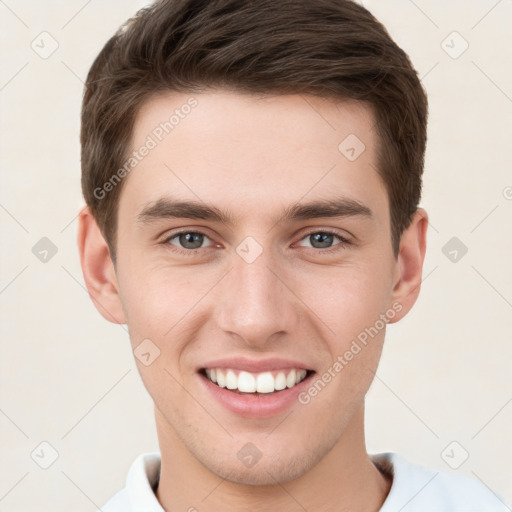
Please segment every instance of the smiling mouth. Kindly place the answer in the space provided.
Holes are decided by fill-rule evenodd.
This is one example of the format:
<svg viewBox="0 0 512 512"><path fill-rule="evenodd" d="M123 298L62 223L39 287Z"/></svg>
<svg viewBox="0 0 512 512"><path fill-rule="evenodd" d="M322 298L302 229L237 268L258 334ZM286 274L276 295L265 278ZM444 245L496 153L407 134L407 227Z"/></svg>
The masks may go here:
<svg viewBox="0 0 512 512"><path fill-rule="evenodd" d="M239 394L250 394L255 395L277 393L292 388L311 376L315 371L298 368L256 373L226 368L202 368L199 373L204 377L218 386Z"/></svg>

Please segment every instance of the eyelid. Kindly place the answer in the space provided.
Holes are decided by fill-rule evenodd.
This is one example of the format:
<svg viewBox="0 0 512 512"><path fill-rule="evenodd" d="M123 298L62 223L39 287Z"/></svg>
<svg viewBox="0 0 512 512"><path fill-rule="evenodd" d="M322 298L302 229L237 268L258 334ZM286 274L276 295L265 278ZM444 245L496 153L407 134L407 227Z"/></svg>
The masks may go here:
<svg viewBox="0 0 512 512"><path fill-rule="evenodd" d="M347 243L351 243L354 236L344 230L340 230L335 228L324 228L316 226L312 228L306 228L307 230L301 236L300 240L310 235L317 233L322 233L335 235Z"/></svg>

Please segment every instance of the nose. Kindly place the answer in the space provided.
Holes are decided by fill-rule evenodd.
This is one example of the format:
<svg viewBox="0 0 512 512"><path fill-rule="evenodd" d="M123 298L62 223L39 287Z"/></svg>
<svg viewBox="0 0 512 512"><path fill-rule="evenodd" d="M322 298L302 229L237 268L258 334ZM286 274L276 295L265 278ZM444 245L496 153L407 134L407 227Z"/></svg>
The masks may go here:
<svg viewBox="0 0 512 512"><path fill-rule="evenodd" d="M283 266L278 262L278 258L272 255L270 250L264 250L254 261L246 260L235 253L232 259L233 265L231 270L223 281L222 287L219 291L219 298L216 312L218 327L224 332L237 337L250 345L263 349L276 340L278 334L282 336L293 332L297 327L300 317L299 310L300 302L287 282L290 278Z"/></svg>

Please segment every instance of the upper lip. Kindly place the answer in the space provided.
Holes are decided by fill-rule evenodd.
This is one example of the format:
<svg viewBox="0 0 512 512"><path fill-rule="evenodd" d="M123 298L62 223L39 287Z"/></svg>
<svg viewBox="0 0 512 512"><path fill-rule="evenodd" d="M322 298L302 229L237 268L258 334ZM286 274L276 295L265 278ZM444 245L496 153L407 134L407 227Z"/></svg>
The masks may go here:
<svg viewBox="0 0 512 512"><path fill-rule="evenodd" d="M199 371L206 368L210 369L215 368L220 368L231 369L250 372L253 373L259 373L267 371L274 371L283 369L298 369L311 370L308 366L300 362L294 360L278 358L252 359L240 356L241 357L235 357L223 358L210 361L203 364L196 369Z"/></svg>

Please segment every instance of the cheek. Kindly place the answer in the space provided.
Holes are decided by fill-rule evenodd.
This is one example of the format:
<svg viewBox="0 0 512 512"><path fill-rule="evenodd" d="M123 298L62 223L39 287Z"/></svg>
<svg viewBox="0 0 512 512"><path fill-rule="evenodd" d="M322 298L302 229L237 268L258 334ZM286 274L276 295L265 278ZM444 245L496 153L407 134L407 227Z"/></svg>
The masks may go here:
<svg viewBox="0 0 512 512"><path fill-rule="evenodd" d="M329 337L335 339L341 350L349 340L357 337L359 333L372 326L379 320L381 314L385 314L388 307L391 293L389 279L382 278L385 274L378 271L370 272L367 268L357 267L341 268L328 274L308 276L303 283L304 287L301 296L307 297L306 302L326 326Z"/></svg>
<svg viewBox="0 0 512 512"><path fill-rule="evenodd" d="M161 339L171 331L176 323L187 314L207 291L205 280L192 282L190 278L192 271L188 270L141 266L134 262L130 262L130 265L119 265L119 284L124 308L130 328L130 332L149 337L151 335Z"/></svg>
<svg viewBox="0 0 512 512"><path fill-rule="evenodd" d="M197 324L194 317L194 306L207 290L200 290L186 278L184 271L144 266L132 262L131 267L119 265L119 283L130 334L130 339L137 367L144 385L156 404L166 410L167 414L175 421L179 421L183 413L180 408L187 403L187 395L180 383L184 377L182 370L183 356L191 335L187 328ZM143 357L149 352L148 359ZM129 272L123 271L129 268Z"/></svg>

